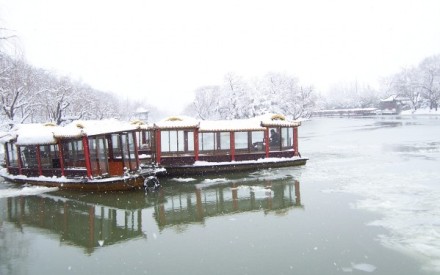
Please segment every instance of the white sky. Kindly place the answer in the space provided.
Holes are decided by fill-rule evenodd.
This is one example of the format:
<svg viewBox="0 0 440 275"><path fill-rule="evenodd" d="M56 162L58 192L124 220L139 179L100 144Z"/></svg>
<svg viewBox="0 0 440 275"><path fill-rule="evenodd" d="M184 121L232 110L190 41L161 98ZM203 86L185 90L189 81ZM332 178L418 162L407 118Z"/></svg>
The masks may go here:
<svg viewBox="0 0 440 275"><path fill-rule="evenodd" d="M297 76L304 85L312 85L319 91L323 92L333 84L356 81L374 85L378 78L392 74L407 66L417 65L423 58L440 53L440 1L436 0L306 0L223 0L219 1L199 0L73 0L0 0L0 25L16 31L28 62L36 66L54 70L82 80L97 89L109 91L129 97L148 98L153 105L178 112L193 99L193 90L204 85L221 84L226 73L233 72L246 78L259 77L269 72L281 72Z"/></svg>

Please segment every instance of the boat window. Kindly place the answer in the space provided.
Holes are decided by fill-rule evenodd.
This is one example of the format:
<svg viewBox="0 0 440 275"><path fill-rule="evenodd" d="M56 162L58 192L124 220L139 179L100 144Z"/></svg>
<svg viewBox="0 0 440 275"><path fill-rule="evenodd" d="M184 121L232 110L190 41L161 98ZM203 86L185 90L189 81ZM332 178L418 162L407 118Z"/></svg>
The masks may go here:
<svg viewBox="0 0 440 275"><path fill-rule="evenodd" d="M185 151L190 151L190 152L194 151L194 132L192 131L186 131L185 134L186 136L185 141L186 147L187 147Z"/></svg>
<svg viewBox="0 0 440 275"><path fill-rule="evenodd" d="M130 158L132 161L136 159L136 152L135 147L134 132L126 134L128 135L128 142L129 148Z"/></svg>
<svg viewBox="0 0 440 275"><path fill-rule="evenodd" d="M126 136L127 135L121 135L121 145L122 157L128 159L129 155L128 154L128 148L127 150L128 142Z"/></svg>
<svg viewBox="0 0 440 275"><path fill-rule="evenodd" d="M269 138L270 150L273 151L277 151L281 150L281 146L282 136L281 129L278 127L274 128L270 128L269 131Z"/></svg>
<svg viewBox="0 0 440 275"><path fill-rule="evenodd" d="M119 134L112 134L111 137L111 142L112 146L111 146L114 160L115 159L122 159L122 154L121 143L119 138Z"/></svg>
<svg viewBox="0 0 440 275"><path fill-rule="evenodd" d="M161 131L161 151L164 152L183 152L185 148L184 143L185 143L184 132L185 131L179 130L180 131L174 130L170 130L172 131Z"/></svg>
<svg viewBox="0 0 440 275"><path fill-rule="evenodd" d="M85 163L83 147L82 140L72 140L68 141L64 141L63 144L63 152L64 162L65 168L85 168Z"/></svg>
<svg viewBox="0 0 440 275"><path fill-rule="evenodd" d="M127 134L128 136L129 147L130 159L130 169L133 171L138 169L137 156L136 147L135 132L132 132Z"/></svg>
<svg viewBox="0 0 440 275"><path fill-rule="evenodd" d="M60 168L58 145L42 145L44 146L39 146L41 163L42 168Z"/></svg>
<svg viewBox="0 0 440 275"><path fill-rule="evenodd" d="M248 132L235 132L235 149L248 149Z"/></svg>
<svg viewBox="0 0 440 275"><path fill-rule="evenodd" d="M211 133L201 133L200 135L199 150L202 151L210 151L214 150L215 141L214 138L214 133L210 132Z"/></svg>
<svg viewBox="0 0 440 275"><path fill-rule="evenodd" d="M292 147L292 128L281 128L281 137L282 147L284 148L288 147Z"/></svg>
<svg viewBox="0 0 440 275"><path fill-rule="evenodd" d="M229 150L230 148L230 132L221 132L218 134L220 141L218 143L219 146L216 147L221 150Z"/></svg>
<svg viewBox="0 0 440 275"><path fill-rule="evenodd" d="M204 132L199 134L199 150L202 151L210 151L229 150L230 148L230 132Z"/></svg>
<svg viewBox="0 0 440 275"><path fill-rule="evenodd" d="M121 142L120 145L121 150L118 152L121 152L120 155L116 154L114 155L115 157L123 160L123 164L125 168L132 170L138 169L137 168L136 159L136 155L134 139L134 133L132 132L128 132L130 133L125 133L117 134L121 136L120 137Z"/></svg>
<svg viewBox="0 0 440 275"><path fill-rule="evenodd" d="M90 159L92 171L93 176L103 175L108 173L108 159L107 140L103 137L89 137L89 145Z"/></svg>
<svg viewBox="0 0 440 275"><path fill-rule="evenodd" d="M252 144L253 151L265 151L264 135L264 131L252 131L251 134L252 142L251 140Z"/></svg>
<svg viewBox="0 0 440 275"><path fill-rule="evenodd" d="M7 143L8 155L9 165L13 167L18 167L18 159L16 147L14 143Z"/></svg>
<svg viewBox="0 0 440 275"><path fill-rule="evenodd" d="M37 146L31 145L33 146L21 146L21 156L24 169L25 168L38 168L37 151Z"/></svg>
<svg viewBox="0 0 440 275"><path fill-rule="evenodd" d="M152 147L152 137L151 139L152 134L151 131L143 130L140 132L136 132L136 137L138 145L138 148L141 150L150 150Z"/></svg>

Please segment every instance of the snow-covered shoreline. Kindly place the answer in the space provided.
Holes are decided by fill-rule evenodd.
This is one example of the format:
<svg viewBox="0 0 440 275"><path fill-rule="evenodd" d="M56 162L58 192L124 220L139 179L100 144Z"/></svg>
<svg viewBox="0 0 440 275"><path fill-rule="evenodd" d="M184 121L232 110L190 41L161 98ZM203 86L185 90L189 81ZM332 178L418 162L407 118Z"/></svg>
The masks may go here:
<svg viewBox="0 0 440 275"><path fill-rule="evenodd" d="M437 110L437 111L434 109L425 108L427 109L408 110L402 111L400 115L440 115L440 109Z"/></svg>

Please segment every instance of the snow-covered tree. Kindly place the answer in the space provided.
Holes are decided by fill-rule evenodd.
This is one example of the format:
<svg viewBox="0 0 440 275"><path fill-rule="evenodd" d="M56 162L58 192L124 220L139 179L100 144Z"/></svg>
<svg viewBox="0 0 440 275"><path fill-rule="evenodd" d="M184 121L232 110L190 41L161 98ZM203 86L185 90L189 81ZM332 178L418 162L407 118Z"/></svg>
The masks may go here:
<svg viewBox="0 0 440 275"><path fill-rule="evenodd" d="M8 124L21 123L31 116L35 104L32 95L32 68L20 59L14 59L4 54L0 53L0 102L1 114L3 117L3 124Z"/></svg>
<svg viewBox="0 0 440 275"><path fill-rule="evenodd" d="M195 92L195 98L193 102L188 109L187 112L193 114L197 117L203 120L209 119L213 119L217 116L218 112L218 104L220 97L220 86L205 86L198 88Z"/></svg>
<svg viewBox="0 0 440 275"><path fill-rule="evenodd" d="M254 79L250 84L241 77L231 73L225 75L225 80L222 86L208 86L197 89L195 95L195 99L191 105L185 109L185 114L193 114L203 119L232 119L247 118L269 112L278 113L282 113L295 119L301 116L309 116L314 106L315 97L312 87L301 87L297 79L286 74L274 73L267 74L263 79Z"/></svg>
<svg viewBox="0 0 440 275"><path fill-rule="evenodd" d="M250 89L247 83L243 79L242 77L237 75L233 73L228 73L224 78L224 83L221 89L221 93L219 97L219 101L218 112L221 119L231 119L246 118L250 117L254 115L251 108L252 104L252 98Z"/></svg>
<svg viewBox="0 0 440 275"><path fill-rule="evenodd" d="M420 70L414 66L410 68L406 68L401 71L393 76L390 83L391 91L395 94L405 97L410 101L413 109L416 110L420 107L421 96L422 92L422 87L420 79Z"/></svg>
<svg viewBox="0 0 440 275"><path fill-rule="evenodd" d="M422 89L421 93L424 99L428 101L430 109L434 109L437 111L440 98L440 55L436 55L427 58L422 61L419 66L420 76L420 84Z"/></svg>
<svg viewBox="0 0 440 275"><path fill-rule="evenodd" d="M309 117L315 104L315 96L312 87L302 87L297 78L285 74L277 73L271 73L266 76L266 89L265 98L266 104L265 108L270 112L277 113L281 113L290 116L294 119L298 119L300 117Z"/></svg>

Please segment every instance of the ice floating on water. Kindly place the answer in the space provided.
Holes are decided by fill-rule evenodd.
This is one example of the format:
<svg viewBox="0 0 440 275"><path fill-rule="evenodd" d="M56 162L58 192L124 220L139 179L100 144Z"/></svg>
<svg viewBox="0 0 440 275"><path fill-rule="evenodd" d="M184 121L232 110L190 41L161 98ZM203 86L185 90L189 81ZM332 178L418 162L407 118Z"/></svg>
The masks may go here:
<svg viewBox="0 0 440 275"><path fill-rule="evenodd" d="M374 272L376 269L377 268L373 265L365 263L361 263L357 264L352 263L352 268L358 270L366 272Z"/></svg>
<svg viewBox="0 0 440 275"><path fill-rule="evenodd" d="M21 189L17 189L13 188L9 189L4 189L0 190L0 198L13 197L21 196L25 196L41 194L49 192L51 192L59 190L59 188L57 187L48 187L36 186L33 186L29 187L24 187Z"/></svg>
<svg viewBox="0 0 440 275"><path fill-rule="evenodd" d="M196 181L196 179L194 178L173 178L170 180L180 182L187 182Z"/></svg>
<svg viewBox="0 0 440 275"><path fill-rule="evenodd" d="M228 183L231 181L225 178L217 178L215 179L207 179L203 180L201 183L194 185L197 187L195 188L201 189L220 184Z"/></svg>
<svg viewBox="0 0 440 275"><path fill-rule="evenodd" d="M351 263L351 267L342 267L342 271L344 272L348 272L350 273L354 271L352 270L357 270L372 273L370 272L374 272L376 269L377 268L373 265L365 263L361 263L355 264L356 263Z"/></svg>

